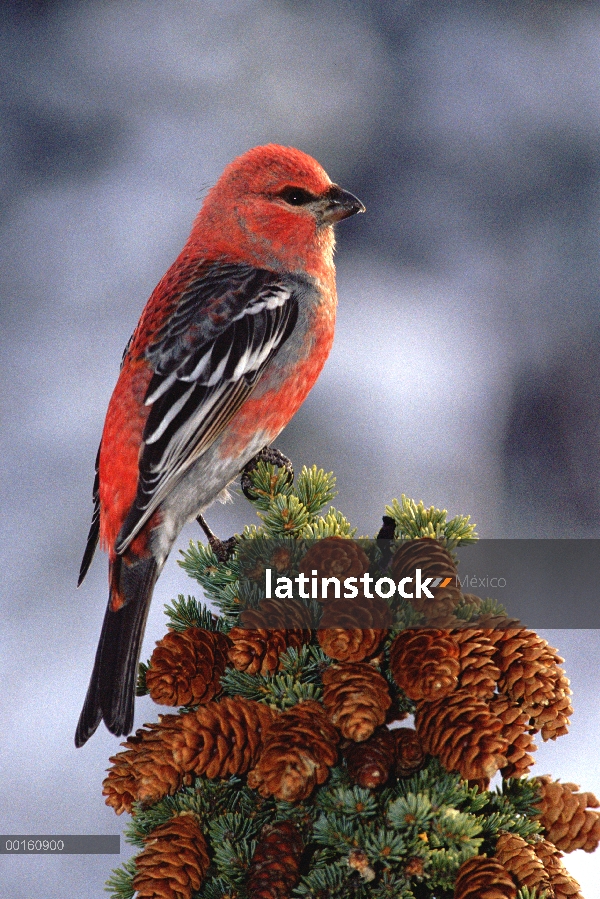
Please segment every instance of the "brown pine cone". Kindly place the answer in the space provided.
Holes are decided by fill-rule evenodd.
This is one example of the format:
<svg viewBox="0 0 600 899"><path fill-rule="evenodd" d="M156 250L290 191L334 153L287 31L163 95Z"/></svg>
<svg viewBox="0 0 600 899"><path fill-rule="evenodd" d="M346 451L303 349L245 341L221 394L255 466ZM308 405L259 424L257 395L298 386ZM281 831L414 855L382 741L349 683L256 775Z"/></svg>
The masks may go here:
<svg viewBox="0 0 600 899"><path fill-rule="evenodd" d="M335 594L332 585L328 585L328 595L327 600L321 598L322 577L336 577L343 584L344 579L348 577L359 578L368 571L370 563L368 558L359 544L349 538L340 536L332 536L317 541L311 546L301 561L298 572L309 578L313 577L313 570L317 572L319 588L319 601L323 602L333 599Z"/></svg>
<svg viewBox="0 0 600 899"><path fill-rule="evenodd" d="M404 578L409 577L413 578L411 588L415 587L415 570L420 567L422 580L430 578L452 579L446 587L439 586L434 588L428 587L434 598L430 599L423 591L421 598L415 597L409 601L417 611L423 613L427 621L451 614L459 603L461 599L460 589L457 585L457 569L451 554L435 539L426 537L408 541L402 544L393 556L390 565L392 577L397 584ZM414 594L414 589L404 591Z"/></svg>
<svg viewBox="0 0 600 899"><path fill-rule="evenodd" d="M256 609L245 609L240 616L241 626L246 629L256 629L298 631L298 639L307 643L310 639L310 629L312 625L311 616L309 610L301 601L293 599L263 598Z"/></svg>
<svg viewBox="0 0 600 899"><path fill-rule="evenodd" d="M496 845L495 857L508 873L512 875L520 887L526 886L532 889L536 886L539 893L549 889L550 883L543 864L534 851L533 847L517 834L502 832L498 838Z"/></svg>
<svg viewBox="0 0 600 899"><path fill-rule="evenodd" d="M181 771L198 775L204 775L210 779L243 774L256 762L261 750L265 733L278 713L262 703L237 697L226 697L219 702L212 702L182 716L180 729L169 736L168 743L174 762Z"/></svg>
<svg viewBox="0 0 600 899"><path fill-rule="evenodd" d="M386 712L391 703L387 682L369 663L342 663L328 667L322 674L324 687L323 704L331 720L345 738L359 742L367 740L378 726L385 722Z"/></svg>
<svg viewBox="0 0 600 899"><path fill-rule="evenodd" d="M458 644L451 634L442 630L419 628L406 628L394 640L390 648L390 668L395 681L409 698L416 700L434 700L442 698L453 692L457 687L460 668Z"/></svg>
<svg viewBox="0 0 600 899"><path fill-rule="evenodd" d="M230 662L236 670L243 671L253 675L257 673L264 674L277 671L279 667L279 656L290 646L299 647L302 643L296 630L287 631L283 630L267 630L263 628L249 629L234 626L228 635L233 645L229 648L228 657Z"/></svg>
<svg viewBox="0 0 600 899"><path fill-rule="evenodd" d="M150 660L150 666L146 674L146 684L153 700L158 704L171 706L192 705L209 702L222 691L219 682L227 664L227 653L229 646L229 640L224 634L212 632L196 627L192 627L182 632L170 631L157 643Z"/></svg>
<svg viewBox="0 0 600 899"><path fill-rule="evenodd" d="M563 660L547 642L534 632L524 628L494 631L490 636L496 647L493 659L501 671L497 689L519 704L530 716L534 730L541 730L543 740L554 739L568 730L569 718L573 711L569 699L571 693L568 680L559 665Z"/></svg>
<svg viewBox="0 0 600 899"><path fill-rule="evenodd" d="M504 696L498 696L489 703L490 711L501 719L503 723L502 734L508 741L508 747L506 751L507 765L501 769L503 779L523 777L534 763L534 758L529 754L537 749L530 730L528 716L517 703L513 702Z"/></svg>
<svg viewBox="0 0 600 899"><path fill-rule="evenodd" d="M506 753L508 749L508 740L502 735L503 723L499 717L493 714L486 703L464 690L458 690L444 699L419 704L415 716L415 728L425 751L439 758L447 771L457 771L464 779L476 781L490 777L507 764Z"/></svg>
<svg viewBox="0 0 600 899"><path fill-rule="evenodd" d="M278 575L287 575L288 577L293 561L293 554L290 546L270 544L264 557L251 563L244 559L240 559L243 570L243 576L264 586L266 569L269 568Z"/></svg>
<svg viewBox="0 0 600 899"><path fill-rule="evenodd" d="M412 728L404 727L400 727L391 731L395 741L396 747L395 773L397 777L407 777L415 773L423 767L426 759L426 755L416 731Z"/></svg>
<svg viewBox="0 0 600 899"><path fill-rule="evenodd" d="M392 732L385 725L377 728L369 739L361 743L357 743L353 741L345 741L341 748L342 756L345 760L349 775L353 782L361 787L373 789L387 782L395 761L396 751L396 742Z"/></svg>
<svg viewBox="0 0 600 899"><path fill-rule="evenodd" d="M300 801L308 797L316 785L322 784L327 779L330 767L336 763L338 734L327 718L321 705L313 700L306 700L278 715L265 735L263 748L257 764L248 774L248 786L259 791L263 797L273 796L278 799L290 802Z"/></svg>
<svg viewBox="0 0 600 899"><path fill-rule="evenodd" d="M559 736L567 733L570 722L570 716L574 713L570 700L572 693L569 680L559 667L554 683L554 696L547 705L536 711L534 718L535 729L540 731L543 740L555 739Z"/></svg>
<svg viewBox="0 0 600 899"><path fill-rule="evenodd" d="M542 862L549 880L554 899L583 899L579 884L569 873L562 862L562 854L551 842L540 837L532 846L537 856Z"/></svg>
<svg viewBox="0 0 600 899"><path fill-rule="evenodd" d="M263 827L260 839L249 867L247 877L247 888L250 899L286 899L299 880L299 870L300 860L304 847L302 837L296 826L290 820Z"/></svg>
<svg viewBox="0 0 600 899"><path fill-rule="evenodd" d="M114 808L117 815L125 811L131 813L134 800L150 805L167 795L172 795L184 782L184 772L174 761L167 740L181 728L182 717L178 715L160 715L158 723L147 724L121 744L126 749L110 758L111 766L103 783L103 793L106 797L105 803Z"/></svg>
<svg viewBox="0 0 600 899"><path fill-rule="evenodd" d="M579 792L579 787L572 783L562 783L552 780L548 775L534 778L540 789L539 813L538 818L548 840L555 845L557 849L570 852L580 848L593 853L600 841L600 812L596 811L600 804L592 792Z"/></svg>
<svg viewBox="0 0 600 899"><path fill-rule="evenodd" d="M330 657L340 661L357 662L362 661L375 653L392 622L392 616L388 604L382 599L376 596L368 599L362 591L355 599L335 599L326 603L317 633L318 640L325 653Z"/></svg>
<svg viewBox="0 0 600 899"><path fill-rule="evenodd" d="M459 657L460 667L459 684L461 688L466 689L473 695L483 699L490 699L495 693L497 681L500 677L500 670L493 660L495 652L495 646L488 631L468 625L452 629L452 636L459 646Z"/></svg>
<svg viewBox="0 0 600 899"><path fill-rule="evenodd" d="M137 899L189 899L199 890L210 863L205 839L193 815L187 811L155 828L145 840L145 847L135 860L137 871L133 879L133 887L136 892Z"/></svg>
<svg viewBox="0 0 600 899"><path fill-rule="evenodd" d="M487 858L483 856L474 856L466 861L460 866L454 888L454 899L516 899L517 889L511 877L499 862L493 858Z"/></svg>

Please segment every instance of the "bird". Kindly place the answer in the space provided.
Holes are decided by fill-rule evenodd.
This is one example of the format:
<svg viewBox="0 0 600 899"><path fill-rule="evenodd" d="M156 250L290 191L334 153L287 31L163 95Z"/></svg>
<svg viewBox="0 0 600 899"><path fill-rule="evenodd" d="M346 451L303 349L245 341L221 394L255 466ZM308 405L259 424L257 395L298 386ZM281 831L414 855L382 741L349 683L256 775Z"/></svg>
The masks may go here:
<svg viewBox="0 0 600 899"><path fill-rule="evenodd" d="M252 148L228 164L205 198L182 251L155 288L124 351L119 376L108 406L97 458L93 494L93 515L77 585L85 578L99 541L109 560L109 597L90 682L76 730L75 745L81 748L103 720L110 733L119 736L132 732L137 669L148 611L156 581L183 526L196 517L203 524L202 513L261 451L270 445L299 408L320 374L332 346L337 301L334 258L334 224L366 209L357 197L333 183L316 159L295 148L271 144Z"/></svg>

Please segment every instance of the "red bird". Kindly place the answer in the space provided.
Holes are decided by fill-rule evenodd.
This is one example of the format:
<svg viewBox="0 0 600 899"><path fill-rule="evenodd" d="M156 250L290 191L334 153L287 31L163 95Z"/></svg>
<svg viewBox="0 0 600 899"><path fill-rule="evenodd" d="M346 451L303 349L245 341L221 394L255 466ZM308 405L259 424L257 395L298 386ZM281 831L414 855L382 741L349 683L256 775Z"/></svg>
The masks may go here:
<svg viewBox="0 0 600 899"><path fill-rule="evenodd" d="M83 582L99 539L109 556L109 598L91 679L74 741L82 747L103 720L110 732L120 736L132 730L136 676L144 628L155 582L182 527L210 505L253 457L272 442L299 408L319 375L332 346L336 305L333 224L365 209L359 200L333 183L315 159L293 148L271 145L252 149L229 164L206 198L181 253L154 290L125 351L121 371L108 408L96 465L93 517L78 583Z"/></svg>

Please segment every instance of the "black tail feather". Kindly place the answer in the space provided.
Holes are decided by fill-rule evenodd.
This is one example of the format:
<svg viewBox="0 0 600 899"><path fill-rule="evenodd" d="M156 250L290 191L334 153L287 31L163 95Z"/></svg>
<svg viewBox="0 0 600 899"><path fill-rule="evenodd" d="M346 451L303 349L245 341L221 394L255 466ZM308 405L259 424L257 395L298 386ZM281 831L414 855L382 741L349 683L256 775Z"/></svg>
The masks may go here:
<svg viewBox="0 0 600 899"><path fill-rule="evenodd" d="M117 611L112 611L109 605L106 611L94 666L83 708L79 720L75 737L75 745L80 748L95 731L102 719L113 734L120 736L131 732L133 725L135 690L140 650L153 589L158 573L156 561L152 558L141 560L129 565L118 558L114 564L119 568L113 573L118 577L119 591L125 598L125 604Z"/></svg>

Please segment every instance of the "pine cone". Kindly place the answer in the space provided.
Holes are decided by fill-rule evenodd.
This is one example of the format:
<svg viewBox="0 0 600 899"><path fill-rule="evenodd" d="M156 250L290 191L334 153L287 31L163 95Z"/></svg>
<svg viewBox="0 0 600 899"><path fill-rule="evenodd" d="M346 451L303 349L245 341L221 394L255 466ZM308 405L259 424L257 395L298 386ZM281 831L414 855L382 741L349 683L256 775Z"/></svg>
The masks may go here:
<svg viewBox="0 0 600 899"><path fill-rule="evenodd" d="M390 648L390 668L395 681L409 698L416 700L435 700L447 696L456 689L460 670L459 647L455 639L448 633L439 629L407 628L395 638Z"/></svg>
<svg viewBox="0 0 600 899"><path fill-rule="evenodd" d="M542 862L549 880L554 899L583 899L579 884L569 873L561 861L563 855L551 842L540 837L532 846L537 856Z"/></svg>
<svg viewBox="0 0 600 899"><path fill-rule="evenodd" d="M594 852L600 841L600 812L596 810L600 804L592 792L579 792L579 787L572 783L560 783L546 775L534 779L540 788L539 812L538 817L547 839L559 849L568 852L581 848L588 852Z"/></svg>
<svg viewBox="0 0 600 899"><path fill-rule="evenodd" d="M512 875L520 887L526 886L532 889L537 886L538 894L551 887L543 864L534 851L533 847L515 833L502 832L498 838L496 845L495 857L508 873Z"/></svg>
<svg viewBox="0 0 600 899"><path fill-rule="evenodd" d="M137 872L133 879L133 886L138 899L191 899L200 887L209 866L209 858L205 839L193 815L184 812L154 829L145 840L145 847L135 860Z"/></svg>
<svg viewBox="0 0 600 899"><path fill-rule="evenodd" d="M299 880L299 865L304 846L301 834L292 822L284 821L264 827L249 868L247 878L247 888L250 899L286 899Z"/></svg>
<svg viewBox="0 0 600 899"><path fill-rule="evenodd" d="M466 689L473 695L483 699L490 699L495 693L497 681L500 677L500 670L493 660L495 652L495 646L488 631L467 625L452 630L452 635L459 647L459 657L460 667L459 684L461 688Z"/></svg>
<svg viewBox="0 0 600 899"><path fill-rule="evenodd" d="M499 696L489 703L490 711L501 719L503 726L501 733L508 740L508 747L506 751L507 765L501 769L503 779L523 777L534 763L534 758L529 754L537 749L530 731L528 714L522 710L520 706L503 696Z"/></svg>
<svg viewBox="0 0 600 899"><path fill-rule="evenodd" d="M182 716L177 715L159 715L159 722L146 725L120 745L126 749L110 758L111 766L103 783L103 793L106 797L106 804L114 808L117 815L125 811L131 813L134 800L150 805L167 795L171 795L183 784L184 772L174 761L168 745L168 738L181 729Z"/></svg>
<svg viewBox="0 0 600 899"><path fill-rule="evenodd" d="M341 749L351 780L360 787L374 789L386 783L394 765L396 753L396 743L393 733L385 725L377 728L369 739L361 743L347 741L342 745Z"/></svg>
<svg viewBox="0 0 600 899"><path fill-rule="evenodd" d="M368 571L370 563L368 558L359 544L349 538L340 536L331 536L318 541L313 544L301 561L298 572L312 579L313 571L317 572L319 587L321 587L323 577L335 577L343 584L344 579L348 577L359 578ZM327 601L334 598L334 588L329 584ZM326 601L319 597L320 602Z"/></svg>
<svg viewBox="0 0 600 899"><path fill-rule="evenodd" d="M400 727L391 731L395 741L396 747L395 773L397 777L407 777L415 773L422 768L425 762L426 755L416 731L412 728L404 727Z"/></svg>
<svg viewBox="0 0 600 899"><path fill-rule="evenodd" d="M570 722L570 716L574 713L570 700L571 693L569 680L559 667L554 683L554 697L547 705L536 711L534 718L535 729L540 730L543 740L555 739L559 736L567 733Z"/></svg>
<svg viewBox="0 0 600 899"><path fill-rule="evenodd" d="M233 644L229 650L228 657L230 662L236 670L243 671L253 675L258 673L263 674L277 671L279 667L279 656L290 646L297 648L302 645L298 630L267 630L263 628L249 629L234 626L228 635Z"/></svg>
<svg viewBox="0 0 600 899"><path fill-rule="evenodd" d="M157 643L150 660L150 666L146 674L146 684L153 700L158 704L171 706L192 705L209 702L222 691L219 682L227 664L228 639L224 634L211 632L197 627L192 627L182 632L171 631Z"/></svg>
<svg viewBox="0 0 600 899"><path fill-rule="evenodd" d="M385 722L385 714L391 703L387 682L372 666L366 663L342 663L328 668L321 674L324 686L323 703L331 720L345 738L360 742L368 739L377 727Z"/></svg>
<svg viewBox="0 0 600 899"><path fill-rule="evenodd" d="M423 702L418 707L415 716L415 728L425 751L439 758L447 771L457 771L465 780L476 780L490 778L501 768L507 764L506 753L509 741L502 735L503 721L491 712L487 704L464 690L458 690L448 697L434 702Z"/></svg>
<svg viewBox="0 0 600 899"><path fill-rule="evenodd" d="M487 858L483 856L474 856L466 861L460 866L454 888L454 899L516 899L517 889L511 877L499 862L493 858Z"/></svg>
<svg viewBox="0 0 600 899"><path fill-rule="evenodd" d="M317 633L318 640L325 653L330 657L340 661L359 662L375 653L392 622L392 615L389 607L384 600L376 596L369 598L362 593L353 599L333 599L325 605Z"/></svg>
<svg viewBox="0 0 600 899"><path fill-rule="evenodd" d="M310 629L312 625L311 616L307 607L300 600L291 599L265 598L259 601L258 609L245 609L240 616L241 625L247 629L256 629L277 630L298 631L297 638L306 643L310 640Z"/></svg>
<svg viewBox="0 0 600 899"><path fill-rule="evenodd" d="M261 553L261 557L250 562L246 559L240 559L243 571L243 577L259 583L264 586L266 569L270 568L272 572L288 576L293 563L293 554L291 548L285 545L279 545L269 542L265 552Z"/></svg>
<svg viewBox="0 0 600 899"><path fill-rule="evenodd" d="M336 763L338 735L326 716L321 705L313 700L306 700L277 716L265 735L263 749L255 767L248 775L248 786L259 791L263 797L273 796L278 799L293 802L302 800L308 797L316 785L322 784L327 778L331 766Z"/></svg>
<svg viewBox="0 0 600 899"><path fill-rule="evenodd" d="M255 763L261 751L264 735L276 716L276 712L264 704L239 697L226 697L219 702L212 702L182 716L180 729L169 736L168 741L173 760L180 770L198 775L204 775L210 779L243 774Z"/></svg>
<svg viewBox="0 0 600 899"><path fill-rule="evenodd" d="M498 683L498 690L520 704L530 716L534 730L541 730L543 740L554 739L568 730L569 718L573 711L569 699L571 693L568 680L559 665L563 660L549 644L534 632L524 628L494 631L490 636L496 647L493 659L500 669L501 674Z"/></svg>
<svg viewBox="0 0 600 899"><path fill-rule="evenodd" d="M452 613L461 600L460 590L457 586L457 569L451 554L434 538L420 538L403 543L394 555L390 563L391 575L396 583L406 577L412 577L414 582L416 568L421 568L421 579L431 578L451 578L451 582L445 587L428 588L435 598L431 599L424 595L409 600L416 610L424 614L427 621Z"/></svg>

